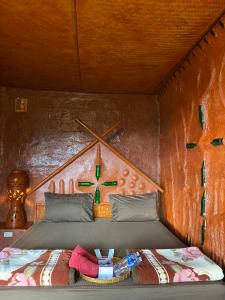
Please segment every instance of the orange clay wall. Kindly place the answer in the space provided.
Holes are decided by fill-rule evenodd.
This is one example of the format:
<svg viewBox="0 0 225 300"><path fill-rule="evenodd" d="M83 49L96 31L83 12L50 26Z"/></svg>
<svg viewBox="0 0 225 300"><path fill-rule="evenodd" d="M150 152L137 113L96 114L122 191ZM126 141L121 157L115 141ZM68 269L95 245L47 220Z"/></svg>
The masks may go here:
<svg viewBox="0 0 225 300"><path fill-rule="evenodd" d="M156 97L151 95L107 94L90 94L69 92L46 91L1 87L0 92L0 222L4 222L8 209L6 189L6 179L11 170L22 169L27 172L30 180L30 187L41 181L71 157L93 141L93 137L89 134L79 125L74 120L78 118L88 125L91 129L100 134L121 120L121 128L108 135L107 141L128 159L156 182L159 183L159 122L158 105ZM27 113L15 113L14 108L14 100L19 96L29 99ZM34 217L34 201L27 199L25 205L28 220L32 221Z"/></svg>
<svg viewBox="0 0 225 300"><path fill-rule="evenodd" d="M172 76L159 96L161 120L160 138L161 176L161 184L165 191L163 197L163 213L166 223L181 237L191 244L199 246L218 263L225 266L225 39L224 20L221 20L213 29L193 50L178 71Z"/></svg>

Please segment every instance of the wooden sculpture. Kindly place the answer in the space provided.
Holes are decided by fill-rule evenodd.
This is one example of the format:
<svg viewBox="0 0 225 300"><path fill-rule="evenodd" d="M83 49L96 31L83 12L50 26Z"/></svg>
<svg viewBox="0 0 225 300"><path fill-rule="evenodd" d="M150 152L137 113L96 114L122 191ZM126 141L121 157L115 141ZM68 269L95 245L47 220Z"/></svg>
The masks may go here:
<svg viewBox="0 0 225 300"><path fill-rule="evenodd" d="M5 226L7 228L22 228L25 226L26 222L26 217L24 207L24 202L26 197L27 177L26 172L21 170L16 170L11 172L7 179L7 183L8 197L10 203L10 207L8 213Z"/></svg>

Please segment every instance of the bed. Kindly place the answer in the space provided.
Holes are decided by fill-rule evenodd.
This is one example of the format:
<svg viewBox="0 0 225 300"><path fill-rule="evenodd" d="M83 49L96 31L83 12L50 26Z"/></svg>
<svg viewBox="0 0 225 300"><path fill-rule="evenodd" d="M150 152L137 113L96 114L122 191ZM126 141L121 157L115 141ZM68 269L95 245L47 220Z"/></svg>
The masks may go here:
<svg viewBox="0 0 225 300"><path fill-rule="evenodd" d="M22 248L31 248L35 249L48 248L52 249L59 248L72 249L78 242L89 249L97 247L104 249L111 247L115 247L117 255L123 255L126 248L130 247L173 248L185 247L186 246L159 221L139 222L113 222L109 219L98 219L93 222L84 223L70 222L64 223L40 221L35 224L17 241L11 246ZM1 299L22 299L26 300L31 299L67 299L168 299L224 299L225 295L225 286L223 282L199 283L189 283L169 284L158 286L142 286L134 284L130 278L118 284L101 286L86 282L80 279L69 287L61 288L38 287L34 288L1 288L0 293Z"/></svg>
<svg viewBox="0 0 225 300"><path fill-rule="evenodd" d="M24 235L11 246L16 248L27 249L72 249L79 244L90 250L98 247L104 251L110 248L115 248L116 256L124 256L127 248L156 248L161 249L186 247L184 243L168 230L164 224L157 218L150 220L142 220L117 221L112 219L112 213L108 199L109 195L114 194L125 196L162 191L162 189L113 148L106 143L100 136L94 134L96 141L67 162L52 174L35 186L28 192L28 196L36 205L36 222ZM225 299L225 285L222 281L202 283L185 283L143 286L136 284L129 278L122 282L111 285L99 285L87 282L81 279L65 287L36 287L32 288L0 287L0 297L5 300L10 299L26 300L31 299L63 299L68 300L73 299L108 299L138 299L142 300L153 299L209 299L220 300ZM72 221L52 221L44 219L45 209L44 193L48 191L61 194L88 193L96 193L96 184L99 189L99 182L95 178L95 165L96 161L98 166L101 164L102 168L101 178L103 185L100 204L94 204L94 220L89 222ZM95 182L89 186L79 186L79 182ZM94 165L90 167L90 161L95 161ZM157 210L161 207L157 199Z"/></svg>

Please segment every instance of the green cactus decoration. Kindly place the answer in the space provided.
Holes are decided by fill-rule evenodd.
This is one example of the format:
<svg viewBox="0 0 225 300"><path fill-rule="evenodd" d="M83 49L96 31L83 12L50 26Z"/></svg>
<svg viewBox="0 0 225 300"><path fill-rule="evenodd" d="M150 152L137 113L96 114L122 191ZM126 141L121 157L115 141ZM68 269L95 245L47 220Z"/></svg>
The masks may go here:
<svg viewBox="0 0 225 300"><path fill-rule="evenodd" d="M204 129L205 119L204 112L205 114L204 110L205 111L204 105L200 104L202 105L199 105L199 118L200 124L202 129Z"/></svg>
<svg viewBox="0 0 225 300"><path fill-rule="evenodd" d="M215 146L219 146L223 145L223 138L216 138L211 141L211 145Z"/></svg>
<svg viewBox="0 0 225 300"><path fill-rule="evenodd" d="M192 149L196 147L198 145L195 143L189 143L187 144L186 145L186 149Z"/></svg>
<svg viewBox="0 0 225 300"><path fill-rule="evenodd" d="M205 216L205 212L206 200L206 193L204 190L201 200L201 216Z"/></svg>

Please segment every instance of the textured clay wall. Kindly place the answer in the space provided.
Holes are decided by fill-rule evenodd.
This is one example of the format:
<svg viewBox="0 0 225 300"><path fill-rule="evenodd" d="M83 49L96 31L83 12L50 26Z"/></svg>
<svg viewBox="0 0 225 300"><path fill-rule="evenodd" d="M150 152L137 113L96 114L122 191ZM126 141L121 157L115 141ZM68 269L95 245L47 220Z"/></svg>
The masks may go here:
<svg viewBox="0 0 225 300"><path fill-rule="evenodd" d="M155 181L159 183L159 118L157 102L155 96L143 95L122 95L88 94L27 90L21 89L1 88L0 129L0 166L1 170L0 183L0 221L5 220L6 208L6 178L10 171L16 168L25 170L29 173L31 186L36 183L54 170L74 154L90 143L94 139L75 122L75 118L79 118L98 133L102 133L116 122L122 119L122 130L108 140L115 146L118 150ZM14 99L19 96L28 97L28 113L14 113ZM33 212L33 203L26 203L27 216L32 220Z"/></svg>
<svg viewBox="0 0 225 300"><path fill-rule="evenodd" d="M195 245L202 246L204 251L221 264L225 265L225 160L225 42L225 32L223 23L219 23L213 30L193 51L179 71L177 71L159 98L160 104L160 117L161 121L160 128L161 185L165 190L163 197L164 216L166 223L179 235Z"/></svg>

